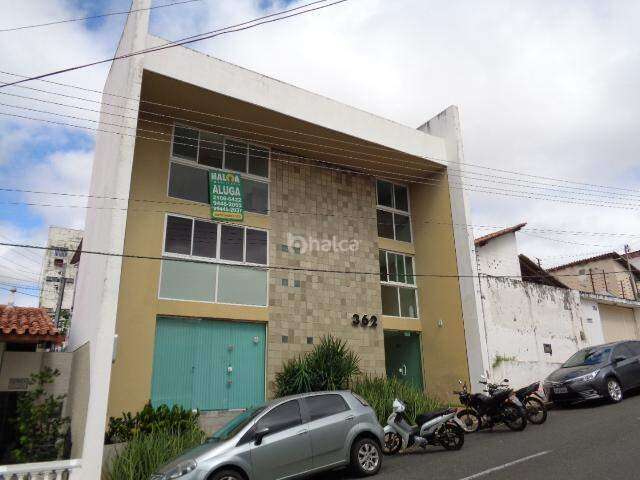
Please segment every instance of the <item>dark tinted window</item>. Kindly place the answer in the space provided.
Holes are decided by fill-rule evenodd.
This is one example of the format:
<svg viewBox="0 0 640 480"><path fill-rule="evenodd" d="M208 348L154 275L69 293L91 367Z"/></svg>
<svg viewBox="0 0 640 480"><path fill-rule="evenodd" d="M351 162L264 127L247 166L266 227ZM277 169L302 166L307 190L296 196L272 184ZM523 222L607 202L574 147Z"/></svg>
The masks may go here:
<svg viewBox="0 0 640 480"><path fill-rule="evenodd" d="M267 214L269 206L268 203L268 195L269 187L268 183L250 180L243 177L243 205L245 210L258 213Z"/></svg>
<svg viewBox="0 0 640 480"><path fill-rule="evenodd" d="M230 140L226 140L225 145L225 169L243 172L246 172L247 168L247 144Z"/></svg>
<svg viewBox="0 0 640 480"><path fill-rule="evenodd" d="M269 150L264 148L253 146L249 146L249 160L248 173L264 177L268 177L268 170Z"/></svg>
<svg viewBox="0 0 640 480"><path fill-rule="evenodd" d="M600 348L597 347L593 348L589 348L578 351L564 363L562 367L566 368L579 366L596 365L608 361L611 351L611 347Z"/></svg>
<svg viewBox="0 0 640 480"><path fill-rule="evenodd" d="M171 163L170 171L169 192L169 196L203 203L209 203L208 186L208 171L201 168L192 167L176 163Z"/></svg>
<svg viewBox="0 0 640 480"><path fill-rule="evenodd" d="M243 261L243 254L244 232L243 228L226 225L221 225L221 237L220 258L226 260L239 261Z"/></svg>
<svg viewBox="0 0 640 480"><path fill-rule="evenodd" d="M263 264L267 264L267 234L265 231L250 229L246 229L246 262Z"/></svg>
<svg viewBox="0 0 640 480"><path fill-rule="evenodd" d="M193 255L204 257L215 258L216 254L217 234L217 224L209 222L195 221L193 245Z"/></svg>
<svg viewBox="0 0 640 480"><path fill-rule="evenodd" d="M298 400L292 400L276 407L259 420L256 430L260 430L266 427L273 433L293 427L302 423Z"/></svg>
<svg viewBox="0 0 640 480"><path fill-rule="evenodd" d="M615 346L613 351L612 358L613 360L617 357L622 357L629 358L634 356L634 353L628 348L626 344L620 344L616 346Z"/></svg>
<svg viewBox="0 0 640 480"><path fill-rule="evenodd" d="M394 214L395 226L395 239L400 241L411 242L411 232L409 216L398 214Z"/></svg>
<svg viewBox="0 0 640 480"><path fill-rule="evenodd" d="M377 183L377 199L378 205L393 207L393 184L386 182L378 180Z"/></svg>
<svg viewBox="0 0 640 480"><path fill-rule="evenodd" d="M387 273L386 256L386 252L380 249L379 254L379 259L380 277L381 281L387 281L388 279Z"/></svg>
<svg viewBox="0 0 640 480"><path fill-rule="evenodd" d="M215 168L222 168L223 154L223 149L224 141L222 136L220 135L207 132L201 132L200 137L199 153L198 158L198 163Z"/></svg>
<svg viewBox="0 0 640 480"><path fill-rule="evenodd" d="M194 160L196 159L198 147L198 138L199 134L197 130L176 126L174 130L173 145L173 155L179 157Z"/></svg>
<svg viewBox="0 0 640 480"><path fill-rule="evenodd" d="M311 421L339 413L349 410L349 408L342 396L335 394L329 395L320 395L308 397L304 399L305 404L308 410Z"/></svg>
<svg viewBox="0 0 640 480"><path fill-rule="evenodd" d="M394 189L395 207L396 209L404 211L408 211L408 195L407 188L404 186L394 185Z"/></svg>
<svg viewBox="0 0 640 480"><path fill-rule="evenodd" d="M640 342L638 341L632 341L634 342L630 342L627 344L630 350L633 352L634 356L640 356Z"/></svg>
<svg viewBox="0 0 640 480"><path fill-rule="evenodd" d="M398 301L398 287L385 285L381 285L382 314L386 315L395 316L400 316L400 310Z"/></svg>
<svg viewBox="0 0 640 480"><path fill-rule="evenodd" d="M192 219L170 216L167 219L167 223L165 239L165 252L175 253L189 255L191 252Z"/></svg>
<svg viewBox="0 0 640 480"><path fill-rule="evenodd" d="M377 220L378 236L381 237L392 239L394 238L393 215L392 213L381 210L377 210Z"/></svg>

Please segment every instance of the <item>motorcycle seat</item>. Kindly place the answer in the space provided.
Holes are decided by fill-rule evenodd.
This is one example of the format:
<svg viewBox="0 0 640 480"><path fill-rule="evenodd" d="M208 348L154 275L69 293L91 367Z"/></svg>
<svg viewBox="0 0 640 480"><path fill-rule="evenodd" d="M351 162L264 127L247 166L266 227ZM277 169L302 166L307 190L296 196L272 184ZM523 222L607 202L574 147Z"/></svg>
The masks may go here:
<svg viewBox="0 0 640 480"><path fill-rule="evenodd" d="M422 425L427 422L433 419L446 414L449 412L449 409L443 409L445 410L440 410L422 413L416 416L416 421L418 425Z"/></svg>

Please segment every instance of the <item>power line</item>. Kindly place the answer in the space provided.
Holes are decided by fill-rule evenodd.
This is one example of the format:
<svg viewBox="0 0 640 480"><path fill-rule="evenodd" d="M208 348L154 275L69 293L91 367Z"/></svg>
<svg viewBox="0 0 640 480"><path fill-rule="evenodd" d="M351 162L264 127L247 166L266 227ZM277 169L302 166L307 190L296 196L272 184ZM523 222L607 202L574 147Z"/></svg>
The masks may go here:
<svg viewBox="0 0 640 480"><path fill-rule="evenodd" d="M460 169L448 168L446 172L448 176L474 180L488 183L505 185L592 197L597 198L626 199L630 196L637 197L640 201L640 194L620 193L539 182L476 172L466 172ZM361 155L372 156L395 161L395 158L346 149L330 145L326 145L270 135L260 132L183 118L151 111L120 106L98 101L36 89L45 93L74 98L99 104L138 112L184 122L257 135L261 137L273 138L330 149L350 152L359 155L355 157L346 157L324 151L313 150L296 145L284 144L272 144L278 146L301 149L309 152L326 154L343 158L356 158L363 161L377 163L388 166L396 166L392 164L363 159ZM0 92L0 94L75 109L97 113L101 113L99 110L48 100L5 92ZM0 105L48 114L108 125L115 125L110 123L74 116L9 104L0 103ZM138 121L139 117L107 112L101 112L107 115ZM175 123L168 123L146 119L139 119L144 122L165 125L173 127ZM441 174L441 172L422 165L427 169L410 168L417 171ZM135 128L122 125L114 124L119 128ZM243 138L243 140L256 141L252 139ZM24 86L18 86L22 88L31 88ZM508 181L499 181L495 179L500 179ZM235 120L231 117L224 118ZM594 194L582 192L593 192Z"/></svg>
<svg viewBox="0 0 640 480"><path fill-rule="evenodd" d="M394 152L390 148L331 138L310 133L287 129L216 114L146 100L138 98L134 98L87 88L81 86L46 80L38 80L43 82L119 98L190 112L226 119L262 127L309 137L317 138L350 145L388 152ZM495 168L466 162L457 162L434 158L424 157L424 159L468 166L482 169L501 172L525 177L542 179L570 184L587 186L619 191L640 193L640 191L621 187L603 185L573 181L572 180L529 174L527 173ZM21 88L29 88L36 91L102 104L110 105L100 101L38 89L31 87L21 86ZM4 74L27 79L26 76L4 71L0 71ZM137 111L138 109L116 105L110 106ZM477 172L470 172L479 175L490 176ZM543 185L549 185L539 182L533 182ZM599 190L589 190L596 192L602 192ZM567 186L563 188L576 188ZM508 179L510 177L499 177Z"/></svg>
<svg viewBox="0 0 640 480"><path fill-rule="evenodd" d="M218 265L218 263L198 259L140 255L124 254L91 250L80 250L80 254L104 256L141 260L168 261L214 265ZM316 273L344 274L349 275L372 275L379 276L381 271L353 271L337 270L315 269L300 267L277 266L267 265L262 266L250 265L238 265L259 270L277 270ZM451 278L484 278L488 277L499 278L546 278L546 276L540 275L514 275L510 276L504 275L495 276L491 275L468 275L424 273L413 273L410 277ZM52 250L53 247L14 243L0 242L0 245L22 248L45 250ZM554 276L563 277L567 277L580 276L580 274L554 274ZM603 272L607 274L628 273L628 271L624 270L623 271ZM71 253L72 250L65 248L58 248Z"/></svg>
<svg viewBox="0 0 640 480"><path fill-rule="evenodd" d="M266 15L234 25L177 40L163 45L112 57L84 64L62 69L0 85L0 88L40 79L105 63L128 58L142 54L156 52L175 47L194 43L226 34L250 29L264 24L271 23L329 7L348 1L349 0L337 0L327 4L284 15L283 14L304 8L328 0L320 0L285 10L272 14Z"/></svg>
<svg viewBox="0 0 640 480"><path fill-rule="evenodd" d="M29 293L21 291L16 288L16 293L18 293L22 295L30 296L35 298L39 298L39 295L36 295ZM11 292L12 290L13 289L2 287L0 285L0 290L5 290L3 291Z"/></svg>
<svg viewBox="0 0 640 480"><path fill-rule="evenodd" d="M60 20L37 24L27 25L15 27L0 29L0 33L5 32L9 32L21 30L37 28L73 22L81 21L120 15L139 12L142 11L151 10L168 7L176 5L191 3L202 0L185 0L161 5L152 6L147 8L105 13L89 16Z"/></svg>
<svg viewBox="0 0 640 480"><path fill-rule="evenodd" d="M471 185L482 189L465 187L463 183L457 184L452 182L446 187L457 188L462 190L516 198L542 200L558 203L621 209L626 210L639 210L639 204L624 204L601 201L600 203L581 201L572 198L549 195L533 192L503 189L496 187ZM277 161L310 167L323 168L343 172L349 171L351 173L376 176L403 182L411 181L414 183L428 185L434 187L441 187L438 183L423 181L418 181L395 177L387 171L350 164L345 164L339 168L285 160L278 157ZM94 131L160 142L169 144L170 140L165 140L133 134L118 132L92 127L78 125L4 112L0 112L1 115L41 122L51 124ZM278 152L279 156L298 158L308 161L315 160L325 164L331 164L327 161ZM166 136L166 133L151 130L137 129L141 131L145 131ZM354 168L371 172L381 172L383 175L355 171ZM193 146L187 143L173 142L182 145ZM405 174L394 174L406 177L411 177ZM118 124L118 128L123 127ZM62 114L55 115L66 116Z"/></svg>

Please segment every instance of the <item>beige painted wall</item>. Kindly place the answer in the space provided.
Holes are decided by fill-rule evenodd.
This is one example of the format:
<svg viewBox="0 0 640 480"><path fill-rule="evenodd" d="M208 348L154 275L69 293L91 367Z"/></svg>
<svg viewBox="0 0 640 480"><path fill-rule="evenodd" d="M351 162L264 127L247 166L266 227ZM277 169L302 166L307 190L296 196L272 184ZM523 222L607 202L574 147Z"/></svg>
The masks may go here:
<svg viewBox="0 0 640 480"><path fill-rule="evenodd" d="M609 258L590 262L586 264L574 265L559 270L555 270L551 273L568 287L581 291L592 293L613 295L622 298L633 299L633 293L629 275L626 271L626 266L619 262L613 259ZM580 270L584 270L584 274L580 274ZM591 274L588 272L591 268Z"/></svg>
<svg viewBox="0 0 640 480"><path fill-rule="evenodd" d="M422 330L425 384L429 392L447 399L458 378L468 379L468 372L457 270L447 182L440 188L411 185L412 221L415 241L414 245L377 238L375 218L375 184L373 178L360 175L339 174L331 171L272 162L271 209L316 210L321 213L334 212L337 216L271 214L267 216L247 213L244 224L270 229L270 264L323 269L378 271L378 248L416 254L416 272L433 272L455 275L451 278L418 278L421 320L381 318L382 328ZM124 258L122 268L116 331L118 336L115 361L112 368L108 415L115 416L123 411L138 411L150 397L156 317L160 315L230 319L268 323L269 341L267 348L267 391L271 392L275 375L284 360L311 348L306 337L313 337L315 343L323 333L333 333L348 341L361 355L363 370L384 375L384 354L383 329L357 329L350 325L352 313L380 314L380 279L375 275L350 276L288 273L289 281L300 280L301 288L281 287L282 272L269 272L269 307L249 307L185 301L157 300L160 261ZM137 139L135 151L124 250L129 255L161 256L165 211L208 219L209 206L169 198L166 193L169 164L169 143ZM359 254L303 258L283 254L276 249L285 242L288 229L322 238L325 234L358 239L362 242ZM424 222L433 218L449 224L444 226ZM282 344L282 335L290 336L292 343ZM159 203L142 202L135 199L151 200ZM436 327L440 318L445 326Z"/></svg>
<svg viewBox="0 0 640 480"><path fill-rule="evenodd" d="M412 184L410 189L412 214L412 224L416 254L415 261L415 270L417 274L443 275L443 277L422 276L417 278L419 297L420 319L422 325L423 369L427 392L444 399L452 399L452 390L456 387L458 379L469 382L469 375L459 283L453 233L449 191L446 174L434 177L437 187L423 184ZM442 327L437 326L441 319Z"/></svg>
<svg viewBox="0 0 640 480"><path fill-rule="evenodd" d="M70 424L72 445L71 452L71 458L80 458L82 454L83 445L89 398L90 390L90 344L88 342L78 348L73 353L73 359L71 365L71 373L69 381L69 389L66 413L72 419Z"/></svg>
<svg viewBox="0 0 640 480"><path fill-rule="evenodd" d="M622 340L636 339L640 338L640 326L637 324L633 309L600 303L599 306L600 315L604 336L606 342L612 342Z"/></svg>

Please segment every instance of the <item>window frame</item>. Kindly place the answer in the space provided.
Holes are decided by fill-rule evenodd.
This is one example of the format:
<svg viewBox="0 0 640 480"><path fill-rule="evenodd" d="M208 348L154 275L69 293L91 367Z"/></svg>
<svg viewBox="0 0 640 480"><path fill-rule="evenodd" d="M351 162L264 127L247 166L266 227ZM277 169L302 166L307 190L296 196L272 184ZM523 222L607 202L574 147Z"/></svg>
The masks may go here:
<svg viewBox="0 0 640 480"><path fill-rule="evenodd" d="M414 294L416 309L416 317L405 317L401 315L392 315L382 314L388 317L399 318L405 318L419 321L420 317L419 300L417 294L418 287L417 284L417 279L415 275L415 257L405 253L392 251L383 249L379 249L379 254L384 251L385 255L386 280L380 279L380 285L395 287L398 303L398 310L400 314L402 311L400 292L400 288L409 288L414 290ZM402 256L405 267L405 278L406 276L406 257L411 259L414 284L389 280L389 254L398 255Z"/></svg>
<svg viewBox="0 0 640 480"><path fill-rule="evenodd" d="M405 183L392 181L381 178L376 178L376 211L379 210L385 211L392 214L392 218L393 238L391 240L413 244L413 230L411 214L411 202L409 185ZM396 222L395 215L401 215L409 218L408 226L409 225L410 240L408 242L404 240L400 240L396 238ZM394 207L389 207L378 203L379 196L378 195L378 182L384 182L392 185L392 199ZM404 187L407 192L407 211L395 208L395 188L397 186ZM387 237L379 237L382 238L389 238Z"/></svg>
<svg viewBox="0 0 640 480"><path fill-rule="evenodd" d="M269 304L269 282L270 278L269 261L270 235L267 229L229 222L223 222L177 213L165 212L163 232L161 258L169 258L191 260L196 260L199 262L208 263L216 266L216 270L215 275L216 279L215 290L213 297L213 301L184 299L167 297L162 297L160 294L162 282L163 266L162 260L158 280L157 299L162 300L228 305L249 306L259 308L267 308ZM220 265L237 266L244 266L250 268L265 270L267 274L266 281L267 286L266 291L266 298L265 305L260 305L222 302L218 301L219 279ZM192 221L191 234L190 251L193 252L193 247L195 222L198 221L217 224L216 237L216 258L165 252L166 237L168 218L171 216L189 219ZM243 260L246 260L246 229L251 229L265 232L267 241L266 244L266 264L260 264L252 262L225 260L219 258L221 245L222 224L235 226L243 228L244 233L243 238Z"/></svg>
<svg viewBox="0 0 640 480"><path fill-rule="evenodd" d="M247 141L243 139L193 127L182 123L174 123L172 127L171 138L171 142L169 152L169 167L167 177L166 194L168 198L174 198L182 201L208 205L210 204L173 196L170 193L171 165L174 163L207 171L212 171L223 172L230 171L239 174L241 178L253 181L257 181L268 185L267 192L267 210L265 213L261 212L248 211L248 213L260 215L268 215L269 211L271 195L270 181L271 177L271 167L272 151L269 146L251 141ZM222 168L218 168L212 167L199 163L200 141L201 132L204 132L222 136L223 142ZM173 155L173 148L175 132L176 127L181 128L185 128L198 131L198 135L195 160L191 160ZM226 141L229 140L243 143L247 145L247 153L245 161L245 165L246 171L240 172L233 170L225 170L226 160ZM249 173L250 146L266 149L268 152L267 167L268 175L265 177Z"/></svg>
<svg viewBox="0 0 640 480"><path fill-rule="evenodd" d="M307 396L300 399L304 409L306 419L308 422L312 422L330 417L336 415L351 411L352 409L348 402L344 398L343 396L338 393L322 393L320 394ZM315 418L312 418L312 415L310 406L307 402L315 398L328 397L330 396L336 396L340 398L344 405L345 409L338 412L333 413Z"/></svg>

